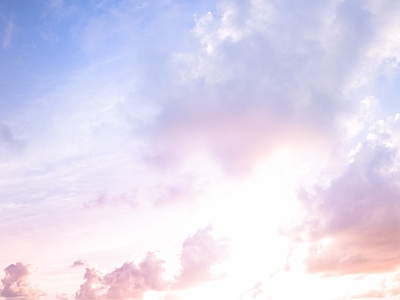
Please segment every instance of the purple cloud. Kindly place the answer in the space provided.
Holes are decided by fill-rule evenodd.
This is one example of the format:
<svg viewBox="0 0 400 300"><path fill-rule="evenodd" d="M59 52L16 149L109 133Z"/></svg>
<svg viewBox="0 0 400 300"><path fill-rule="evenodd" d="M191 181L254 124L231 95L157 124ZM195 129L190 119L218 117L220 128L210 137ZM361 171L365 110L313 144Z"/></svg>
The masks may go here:
<svg viewBox="0 0 400 300"><path fill-rule="evenodd" d="M84 277L85 281L81 286L79 290L76 294L76 299L127 299L125 298L141 299L145 292L151 290L161 291L167 289L167 283L163 280L162 275L164 271L164 261L156 257L154 253L148 252L145 258L137 265L132 262L126 262L120 267L111 272L104 275L94 268L87 268Z"/></svg>
<svg viewBox="0 0 400 300"><path fill-rule="evenodd" d="M400 264L400 222L399 218L400 208L400 172L398 167L400 160L400 149L398 141L399 117L385 122L377 122L375 133L371 132L368 139L359 146L352 162L347 167L341 175L332 180L328 186L317 185L310 191L301 191L299 197L307 211L308 215L306 220L300 228L300 232L307 235L312 244L306 263L309 272L320 272L330 274L371 273L395 270Z"/></svg>
<svg viewBox="0 0 400 300"><path fill-rule="evenodd" d="M87 264L81 260L76 260L71 266L71 268L77 267L84 266Z"/></svg>
<svg viewBox="0 0 400 300"><path fill-rule="evenodd" d="M6 276L1 280L3 285L0 295L8 299L21 299L21 298L30 300L39 298L42 296L46 295L44 292L31 285L29 278L33 271L32 266L19 262L18 263L9 265L5 270Z"/></svg>

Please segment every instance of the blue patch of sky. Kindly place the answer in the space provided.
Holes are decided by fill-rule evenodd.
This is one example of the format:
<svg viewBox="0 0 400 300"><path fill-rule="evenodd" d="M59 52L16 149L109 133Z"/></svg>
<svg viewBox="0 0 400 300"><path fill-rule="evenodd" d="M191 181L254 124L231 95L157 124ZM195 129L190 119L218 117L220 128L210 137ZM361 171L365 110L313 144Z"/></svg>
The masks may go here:
<svg viewBox="0 0 400 300"><path fill-rule="evenodd" d="M189 35L190 30L194 25L194 14L201 15L209 11L217 14L215 0L169 1L81 1L75 0L60 2L60 6L51 6L49 1L23 1L5 0L0 2L0 37L4 38L10 21L13 25L13 30L10 37L10 43L0 48L0 120L12 110L17 110L22 106L45 93L50 91L65 80L69 73L82 68L97 61L111 59L132 48L133 58L139 60L142 64L137 66L154 68L158 60L164 60L171 52L189 50L191 43L185 45L187 36L182 35L185 31ZM104 18L106 26L112 26L119 22L125 22L119 18L127 17L127 28L112 30L108 37L106 32L101 41L93 51L85 52L82 46L86 27L91 19L98 17Z"/></svg>
<svg viewBox="0 0 400 300"><path fill-rule="evenodd" d="M57 19L50 14L45 13L49 9L45 2L19 1L6 1L0 2L0 8L2 17L0 31L3 39L10 21L13 25L9 44L0 49L0 62L1 66L0 73L0 103L3 112L10 108L15 108L31 100L31 98L49 88L61 78L67 72L83 62L85 58L79 51L79 46L72 38L70 29L76 21L77 16L72 14L67 17Z"/></svg>
<svg viewBox="0 0 400 300"><path fill-rule="evenodd" d="M395 115L396 113L400 113L400 69L397 68L396 72L391 75L390 78L386 76L380 76L377 81L375 92L375 96L378 98L381 105L381 113L383 116Z"/></svg>

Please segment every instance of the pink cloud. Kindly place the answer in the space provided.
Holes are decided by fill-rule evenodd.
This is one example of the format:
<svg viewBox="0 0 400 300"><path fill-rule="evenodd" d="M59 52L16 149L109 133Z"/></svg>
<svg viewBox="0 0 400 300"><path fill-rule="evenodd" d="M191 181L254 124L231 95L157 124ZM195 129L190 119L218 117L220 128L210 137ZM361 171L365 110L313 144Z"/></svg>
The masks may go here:
<svg viewBox="0 0 400 300"><path fill-rule="evenodd" d="M309 115L300 117L301 113L295 116L285 115L280 111L270 110L268 101L279 101L266 98L265 102L260 99L252 99L250 95L243 95L243 98L250 98L242 107L228 101L216 100L221 102L215 108L205 107L188 107L184 104L166 108L160 116L156 125L149 134L152 140L152 145L160 151L154 155L153 161L148 156L145 160L162 166L166 164L162 159L161 163L159 157L167 158L170 164L178 165L191 155L203 151L211 155L226 175L235 176L247 174L258 160L266 157L275 147L290 142L291 145L303 146L307 141L312 141L315 146L325 147L331 143L324 136L332 136L332 132L323 126L313 124L309 120ZM262 103L257 109L252 102ZM210 98L215 98L215 95L210 95Z"/></svg>
<svg viewBox="0 0 400 300"><path fill-rule="evenodd" d="M392 281L387 283L385 279L381 281L378 287L371 289L368 291L364 293L359 294L349 297L352 298L361 298L363 299L368 298L368 299L372 298L377 299L382 298L399 295L400 293L400 287L396 282L395 277Z"/></svg>
<svg viewBox="0 0 400 300"><path fill-rule="evenodd" d="M46 294L44 292L31 285L29 278L33 271L32 266L18 262L19 263L9 265L5 270L6 276L1 280L3 285L0 295L8 299L18 298L29 299L37 299Z"/></svg>
<svg viewBox="0 0 400 300"><path fill-rule="evenodd" d="M221 262L227 257L228 251L228 245L225 240L213 238L209 232L213 229L209 226L204 229L200 229L195 235L186 239L183 244L180 262L182 267L180 273L175 276L175 281L168 281L163 278L165 270L164 265L164 261L156 256L154 252L148 252L144 259L138 264L131 262L126 262L120 267L109 273L103 275L100 271L94 268L87 268L84 277L85 281L75 295L76 299L141 299L146 292L151 290L156 291L168 291L172 289L183 289L211 280L215 280L221 277L211 273L211 267Z"/></svg>
<svg viewBox="0 0 400 300"><path fill-rule="evenodd" d="M62 294L56 294L56 299L59 300L69 300L68 295L64 293L60 293Z"/></svg>
<svg viewBox="0 0 400 300"><path fill-rule="evenodd" d="M84 277L85 281L81 286L79 290L75 295L77 299L141 299L145 292L151 290L162 291L168 289L168 283L162 279L162 275L164 271L164 261L156 257L154 253L148 252L145 258L137 265L132 262L126 262L120 267L111 272L104 275L99 271L94 268L87 268Z"/></svg>
<svg viewBox="0 0 400 300"><path fill-rule="evenodd" d="M390 290L390 294L394 296L399 295L400 295L400 285L394 287Z"/></svg>
<svg viewBox="0 0 400 300"><path fill-rule="evenodd" d="M211 268L226 259L229 253L229 247L227 241L213 238L211 234L212 227L209 226L205 228L198 230L195 235L186 239L183 244L180 260L181 266L181 272L176 278L175 288L184 288L196 285L202 282L219 279L222 275L216 275L211 272Z"/></svg>
<svg viewBox="0 0 400 300"><path fill-rule="evenodd" d="M386 295L387 294L383 291L373 290L371 290L367 292L359 295L352 296L351 298L384 298Z"/></svg>
<svg viewBox="0 0 400 300"><path fill-rule="evenodd" d="M353 161L349 164L343 174L332 180L329 186L315 186L313 191L303 191L298 195L308 213L306 220L300 228L301 234L305 233L312 243L306 263L308 271L312 273L319 272L330 274L368 273L377 272L394 271L400 264L400 222L399 218L400 208L400 171L399 167L400 151L396 141L397 136L380 128L374 137L365 141L358 149ZM399 124L385 124L397 130Z"/></svg>
<svg viewBox="0 0 400 300"><path fill-rule="evenodd" d="M149 290L163 291L167 289L167 283L163 280L162 275L164 271L164 261L156 257L154 253L148 252L146 256L138 266L131 262L124 263L122 267L116 269L112 272L107 274L103 277L103 284L109 288L106 294L106 298L111 299L136 298L141 299L144 293Z"/></svg>
<svg viewBox="0 0 400 300"><path fill-rule="evenodd" d="M104 293L105 288L102 284L102 273L94 268L86 268L86 271L84 275L85 282L81 285L79 290L76 292L75 297L78 299L100 299Z"/></svg>
<svg viewBox="0 0 400 300"><path fill-rule="evenodd" d="M84 266L87 264L85 263L84 262L80 260L76 260L71 266L71 268L77 267Z"/></svg>
<svg viewBox="0 0 400 300"><path fill-rule="evenodd" d="M263 293L263 290L261 289L262 285L262 283L260 282L256 283L255 285L252 289L252 297L254 298L258 298L256 297Z"/></svg>

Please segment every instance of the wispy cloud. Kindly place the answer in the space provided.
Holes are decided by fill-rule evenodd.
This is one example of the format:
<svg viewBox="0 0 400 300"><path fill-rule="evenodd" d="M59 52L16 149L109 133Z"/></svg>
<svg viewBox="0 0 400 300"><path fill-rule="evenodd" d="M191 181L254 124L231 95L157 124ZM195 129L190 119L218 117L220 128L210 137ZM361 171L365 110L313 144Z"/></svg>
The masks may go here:
<svg viewBox="0 0 400 300"><path fill-rule="evenodd" d="M13 19L9 18L6 23L6 25L3 36L2 41L3 50L5 48L11 47L12 43L12 37L15 30L15 25Z"/></svg>

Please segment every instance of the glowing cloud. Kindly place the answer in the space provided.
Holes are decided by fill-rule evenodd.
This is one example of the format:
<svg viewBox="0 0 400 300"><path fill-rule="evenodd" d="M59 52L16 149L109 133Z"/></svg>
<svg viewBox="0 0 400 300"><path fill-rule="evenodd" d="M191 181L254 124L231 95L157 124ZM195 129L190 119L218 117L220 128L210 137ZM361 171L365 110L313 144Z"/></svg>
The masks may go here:
<svg viewBox="0 0 400 300"><path fill-rule="evenodd" d="M310 272L322 272L330 274L367 273L394 271L400 263L400 238L398 234L400 230L400 222L398 217L400 210L400 177L399 168L400 148L398 131L400 116L396 115L385 121L380 121L375 124L366 141L360 144L354 152L354 157L342 174L330 182L328 186L315 186L312 191L300 193L300 198L308 212L308 217L303 226L303 232L307 233L313 243L306 264ZM325 239L330 239L329 243L321 243Z"/></svg>

